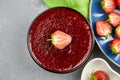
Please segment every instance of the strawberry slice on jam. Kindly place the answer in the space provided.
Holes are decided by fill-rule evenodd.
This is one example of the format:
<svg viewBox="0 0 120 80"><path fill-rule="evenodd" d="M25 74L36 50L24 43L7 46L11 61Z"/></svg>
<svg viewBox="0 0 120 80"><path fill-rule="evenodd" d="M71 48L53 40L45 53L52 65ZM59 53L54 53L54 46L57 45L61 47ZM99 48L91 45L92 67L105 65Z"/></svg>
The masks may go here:
<svg viewBox="0 0 120 80"><path fill-rule="evenodd" d="M110 51L111 49L112 53L116 54L120 54L120 40L116 38L117 39L115 39L111 41L109 47L110 45Z"/></svg>
<svg viewBox="0 0 120 80"><path fill-rule="evenodd" d="M52 32L51 39L46 40L49 41L51 41L54 46L58 49L63 49L71 43L72 39L73 38L69 35L59 30L55 31L53 34Z"/></svg>
<svg viewBox="0 0 120 80"><path fill-rule="evenodd" d="M116 38L120 39L120 25L115 28L115 32Z"/></svg>
<svg viewBox="0 0 120 80"><path fill-rule="evenodd" d="M109 76L103 71L101 70L99 70L91 74L91 78L90 76L89 80L109 80Z"/></svg>
<svg viewBox="0 0 120 80"><path fill-rule="evenodd" d="M106 37L106 38L111 34L112 30L112 26L108 23L102 20L98 20L96 23L96 31L98 35L102 37Z"/></svg>
<svg viewBox="0 0 120 80"><path fill-rule="evenodd" d="M114 0L102 0L101 3L103 10L107 13L109 13L116 9L116 5Z"/></svg>
<svg viewBox="0 0 120 80"><path fill-rule="evenodd" d="M115 27L119 25L120 23L120 14L116 12L110 12L112 13L108 14L108 20L107 21L112 25L114 26L112 27Z"/></svg>

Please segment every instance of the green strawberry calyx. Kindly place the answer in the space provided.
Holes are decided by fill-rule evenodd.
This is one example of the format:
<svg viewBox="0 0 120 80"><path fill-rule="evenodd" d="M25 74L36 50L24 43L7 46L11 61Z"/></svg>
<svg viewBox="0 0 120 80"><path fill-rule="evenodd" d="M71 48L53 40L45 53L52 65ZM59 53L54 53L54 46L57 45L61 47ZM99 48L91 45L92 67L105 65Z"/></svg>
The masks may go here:
<svg viewBox="0 0 120 80"><path fill-rule="evenodd" d="M118 32L120 32L120 26L118 26L115 30L116 34Z"/></svg>
<svg viewBox="0 0 120 80"><path fill-rule="evenodd" d="M112 53L115 53L116 55L117 51L116 47L112 46L111 45L111 49Z"/></svg>
<svg viewBox="0 0 120 80"><path fill-rule="evenodd" d="M109 39L108 38L111 33L108 33L105 37L105 39Z"/></svg>
<svg viewBox="0 0 120 80"><path fill-rule="evenodd" d="M97 80L97 77L92 73L89 79L90 80Z"/></svg>
<svg viewBox="0 0 120 80"><path fill-rule="evenodd" d="M112 22L110 19L109 15L108 14L108 19L105 21L111 24Z"/></svg>
<svg viewBox="0 0 120 80"><path fill-rule="evenodd" d="M51 41L52 45L54 45L55 40L53 35L52 34L50 39L47 39L47 41Z"/></svg>
<svg viewBox="0 0 120 80"><path fill-rule="evenodd" d="M103 0L101 2L102 7L104 7L105 3L105 1Z"/></svg>

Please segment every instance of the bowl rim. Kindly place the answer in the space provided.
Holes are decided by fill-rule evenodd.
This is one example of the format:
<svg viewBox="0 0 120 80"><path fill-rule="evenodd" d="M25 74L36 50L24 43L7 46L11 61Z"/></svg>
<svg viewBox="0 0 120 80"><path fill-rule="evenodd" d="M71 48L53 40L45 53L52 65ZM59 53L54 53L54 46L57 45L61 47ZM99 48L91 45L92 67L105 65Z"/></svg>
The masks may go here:
<svg viewBox="0 0 120 80"><path fill-rule="evenodd" d="M30 55L34 61L36 63L37 63L38 66L48 71L53 73L57 73L61 74L73 72L74 71L85 65L86 61L87 62L90 57L92 53L95 42L92 28L90 27L91 25L89 21L79 12L73 9L66 7L54 7L52 8L48 8L47 10L43 11L41 12L43 13L38 14L31 23L27 33L27 45L28 51ZM58 8L62 8L71 10L76 12L80 14L80 16L82 16L84 18L88 25L90 29L91 35L91 39L92 39L91 43L91 47L86 58L82 61L83 62L74 68L66 71L58 71L50 70L42 66L42 64L40 64L40 62L35 56L32 51L29 41L29 33L34 22L38 17L48 11L54 9L52 10L56 9L60 9Z"/></svg>

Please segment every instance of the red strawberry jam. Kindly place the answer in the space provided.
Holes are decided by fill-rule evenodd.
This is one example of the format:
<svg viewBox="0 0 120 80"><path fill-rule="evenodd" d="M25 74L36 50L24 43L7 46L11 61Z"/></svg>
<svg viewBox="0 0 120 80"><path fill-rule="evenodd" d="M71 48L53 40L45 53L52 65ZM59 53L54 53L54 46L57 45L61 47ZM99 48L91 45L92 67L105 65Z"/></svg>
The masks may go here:
<svg viewBox="0 0 120 80"><path fill-rule="evenodd" d="M50 71L54 72L58 72L62 73L72 71L76 69L82 65L86 60L89 56L92 48L93 43L93 39L91 30L89 24L83 16L79 13L71 9L67 8L58 7L58 8L49 9L37 17L32 24L28 34L28 45L32 58L43 68ZM51 34L55 32L57 30L59 30L71 36L72 38L72 40L70 44L68 45L63 49L58 49L52 45L50 41L46 41L51 38Z"/></svg>

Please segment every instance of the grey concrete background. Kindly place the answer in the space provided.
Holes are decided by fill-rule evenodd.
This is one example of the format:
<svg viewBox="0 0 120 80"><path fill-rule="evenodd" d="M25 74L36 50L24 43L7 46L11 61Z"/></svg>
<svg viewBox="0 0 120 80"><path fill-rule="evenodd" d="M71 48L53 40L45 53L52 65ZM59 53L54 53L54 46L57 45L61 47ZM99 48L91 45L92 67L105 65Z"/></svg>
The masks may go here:
<svg viewBox="0 0 120 80"><path fill-rule="evenodd" d="M58 74L49 72L41 68L34 62L29 54L27 47L27 34L29 27L31 23L35 18L36 16L48 8L42 1L43 0L0 0L0 80L80 80L80 78L81 72L84 66L83 66L79 69L71 73L63 74ZM101 52L96 44L95 44L91 57L90 56L89 60L96 57L101 57L105 59L110 64L113 69L119 73L120 73L120 68L116 66L104 56L102 52Z"/></svg>

